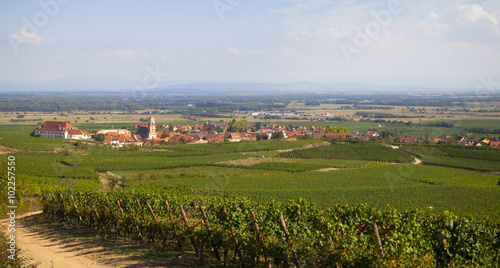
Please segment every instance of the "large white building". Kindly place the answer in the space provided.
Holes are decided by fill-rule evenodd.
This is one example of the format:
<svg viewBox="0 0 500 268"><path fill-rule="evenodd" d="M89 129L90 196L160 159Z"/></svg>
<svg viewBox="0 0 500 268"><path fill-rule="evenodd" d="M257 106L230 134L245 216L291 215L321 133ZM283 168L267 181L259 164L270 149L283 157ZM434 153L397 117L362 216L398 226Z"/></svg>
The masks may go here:
<svg viewBox="0 0 500 268"><path fill-rule="evenodd" d="M34 134L49 138L54 138L75 139L88 139L88 134L71 125L70 123L66 122L50 121L46 121L39 126L34 130Z"/></svg>
<svg viewBox="0 0 500 268"><path fill-rule="evenodd" d="M100 129L96 134L96 135L101 134L115 133L119 135L123 134L126 135L130 136L131 134L131 132L129 130L125 129Z"/></svg>

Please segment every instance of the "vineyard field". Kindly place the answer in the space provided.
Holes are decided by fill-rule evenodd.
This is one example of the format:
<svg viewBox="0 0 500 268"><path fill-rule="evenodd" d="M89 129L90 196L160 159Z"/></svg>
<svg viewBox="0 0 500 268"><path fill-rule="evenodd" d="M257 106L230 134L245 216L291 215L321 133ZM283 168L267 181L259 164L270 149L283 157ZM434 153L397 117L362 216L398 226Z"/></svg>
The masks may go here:
<svg viewBox="0 0 500 268"><path fill-rule="evenodd" d="M385 146L368 143L357 143L353 144L332 144L332 145L299 150L295 150L291 152L283 152L276 157L307 159L317 158L324 159L342 159L357 160L380 161L403 163L413 161L413 158L404 153Z"/></svg>
<svg viewBox="0 0 500 268"><path fill-rule="evenodd" d="M278 139L272 139L274 140L252 141L245 141L233 143L223 143L201 144L173 145L166 147L171 150L188 151L210 152L213 153L226 153L245 152L266 151L270 151L283 150L297 148L312 144L318 144L323 142L322 140L310 139L302 139L287 141L282 141Z"/></svg>
<svg viewBox="0 0 500 268"><path fill-rule="evenodd" d="M438 145L404 145L403 149L422 158L423 163L433 165L445 166L475 170L486 171L500 171L500 150L495 148L479 147L450 146Z"/></svg>
<svg viewBox="0 0 500 268"><path fill-rule="evenodd" d="M48 217L91 228L104 233L119 235L140 241L148 239L150 246L162 247L168 246L181 251L185 248L191 248L200 258L200 264L203 264L203 247L207 248L204 257L214 265L226 263L228 251L242 265L254 266L258 263L281 266L291 262L298 266L320 265L325 267L333 265L351 267L384 266L390 263L406 266L432 266L434 258L443 265L460 266L494 266L498 264L500 253L497 237L499 233L498 226L468 218L459 218L447 212L436 214L427 210L399 211L389 208L378 210L369 209L364 206L352 207L339 205L323 210L303 200L295 202L257 202L236 198L208 197L197 195L181 195L166 191L161 194L116 192L66 192L42 195L44 214ZM446 248L438 245L436 233L439 229L443 230L448 243ZM464 254L478 247L482 249L470 255ZM383 254L378 249L377 240L383 249ZM218 251L224 252L223 257Z"/></svg>
<svg viewBox="0 0 500 268"><path fill-rule="evenodd" d="M232 143L223 143L214 147L220 152L211 152L207 150L179 150L189 145L180 145L177 149L137 150L115 150L92 146L80 150L70 149L68 154L63 151L55 153L20 153L16 154L23 175L33 178L30 183L32 187L46 179L61 183L49 189L55 190L64 185L64 180L72 180L68 188L87 189L84 182L89 179L95 181L106 172L120 175L121 185L129 189L135 188L155 192L170 186L235 196L245 196L259 200L288 200L302 197L325 208L339 203L355 205L365 203L370 207L383 208L388 204L400 210L431 207L440 212L447 210L462 215L472 215L478 217L489 217L500 222L500 215L491 211L500 211L497 201L500 197L497 176L426 165L396 164L391 162L403 159L407 162L413 158L398 150L375 144L339 144L296 150L290 152L264 151L249 152L248 144L241 145L244 152L233 152L237 146ZM272 141L274 148L285 148L308 144L309 140L299 140L295 142ZM489 160L467 159L467 163L487 164ZM359 158L364 160L331 159L332 156ZM480 152L485 149L475 149L474 158ZM303 158L282 157L297 154ZM78 179L82 180L82 187L78 188ZM448 151L457 150L451 147Z"/></svg>
<svg viewBox="0 0 500 268"><path fill-rule="evenodd" d="M60 139L44 139L28 136L36 127L36 125L0 125L0 146L33 151L53 151L57 147L61 147L71 143L75 141L71 141Z"/></svg>
<svg viewBox="0 0 500 268"><path fill-rule="evenodd" d="M337 170L326 172L319 172L315 171L295 173L271 174L264 176L231 176L208 178L185 177L166 180L156 180L149 185L149 181L128 182L127 187L133 189L138 187L142 190L159 193L170 187L190 188L197 191L243 197L244 196L263 201L278 200L292 200L300 197L317 204L321 207L325 208L339 204L358 204L365 203L372 207L382 209L389 205L402 210L432 207L437 211L451 211L460 215L473 215L480 218L491 218L500 223L500 203L496 201L500 198L500 187L497 186L499 176L491 175L478 176L478 173L447 168L421 165L404 164L359 169Z"/></svg>

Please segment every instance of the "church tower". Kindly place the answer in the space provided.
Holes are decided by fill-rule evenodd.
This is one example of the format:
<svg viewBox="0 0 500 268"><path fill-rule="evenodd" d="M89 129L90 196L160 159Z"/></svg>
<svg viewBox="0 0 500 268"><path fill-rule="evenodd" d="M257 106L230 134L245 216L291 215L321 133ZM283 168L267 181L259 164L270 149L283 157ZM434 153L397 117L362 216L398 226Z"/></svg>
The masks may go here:
<svg viewBox="0 0 500 268"><path fill-rule="evenodd" d="M148 139L152 139L156 138L156 131L155 120L153 116L152 115L149 119L148 128Z"/></svg>

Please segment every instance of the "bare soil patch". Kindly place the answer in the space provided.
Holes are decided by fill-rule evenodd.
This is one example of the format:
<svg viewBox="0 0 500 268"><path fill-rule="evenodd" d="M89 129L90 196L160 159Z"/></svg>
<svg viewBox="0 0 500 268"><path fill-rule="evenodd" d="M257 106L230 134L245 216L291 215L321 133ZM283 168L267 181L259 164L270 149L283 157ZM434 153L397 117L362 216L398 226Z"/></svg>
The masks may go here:
<svg viewBox="0 0 500 268"><path fill-rule="evenodd" d="M15 153L24 152L24 150L8 147L2 146L0 146L0 147L0 154L11 154Z"/></svg>

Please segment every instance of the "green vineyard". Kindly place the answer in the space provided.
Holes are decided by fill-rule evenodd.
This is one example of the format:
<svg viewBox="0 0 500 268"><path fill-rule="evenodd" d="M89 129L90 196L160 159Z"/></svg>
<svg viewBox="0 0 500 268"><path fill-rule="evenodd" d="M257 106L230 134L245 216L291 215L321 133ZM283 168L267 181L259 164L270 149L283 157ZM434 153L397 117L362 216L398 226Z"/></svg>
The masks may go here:
<svg viewBox="0 0 500 268"><path fill-rule="evenodd" d="M456 168L460 168L484 171L500 171L500 150L495 148L475 147L471 147L447 145L404 145L402 149L421 158L423 163L433 165L447 166Z"/></svg>
<svg viewBox="0 0 500 268"><path fill-rule="evenodd" d="M105 233L150 243L159 248L173 248L183 254L195 254L201 264L226 265L233 263L243 266L287 266L293 264L298 267L328 267L419 266L449 265L454 267L471 266L492 267L500 265L500 234L498 225L466 218L459 218L447 212L439 214L417 210L400 212L390 208L383 210L370 209L364 206L352 207L339 205L323 211L303 200L295 202L256 202L245 199L203 196L199 195L182 195L175 191L156 194L117 192L87 192L79 193L65 191L41 196L45 215L69 223L83 225Z"/></svg>
<svg viewBox="0 0 500 268"><path fill-rule="evenodd" d="M400 163L404 163L413 161L413 158L397 150L385 146L368 143L359 143L355 144L333 144L328 146L324 146L306 149L296 150L279 154L277 157L307 159L317 158L326 159L341 159L356 160L379 161L393 162Z"/></svg>

